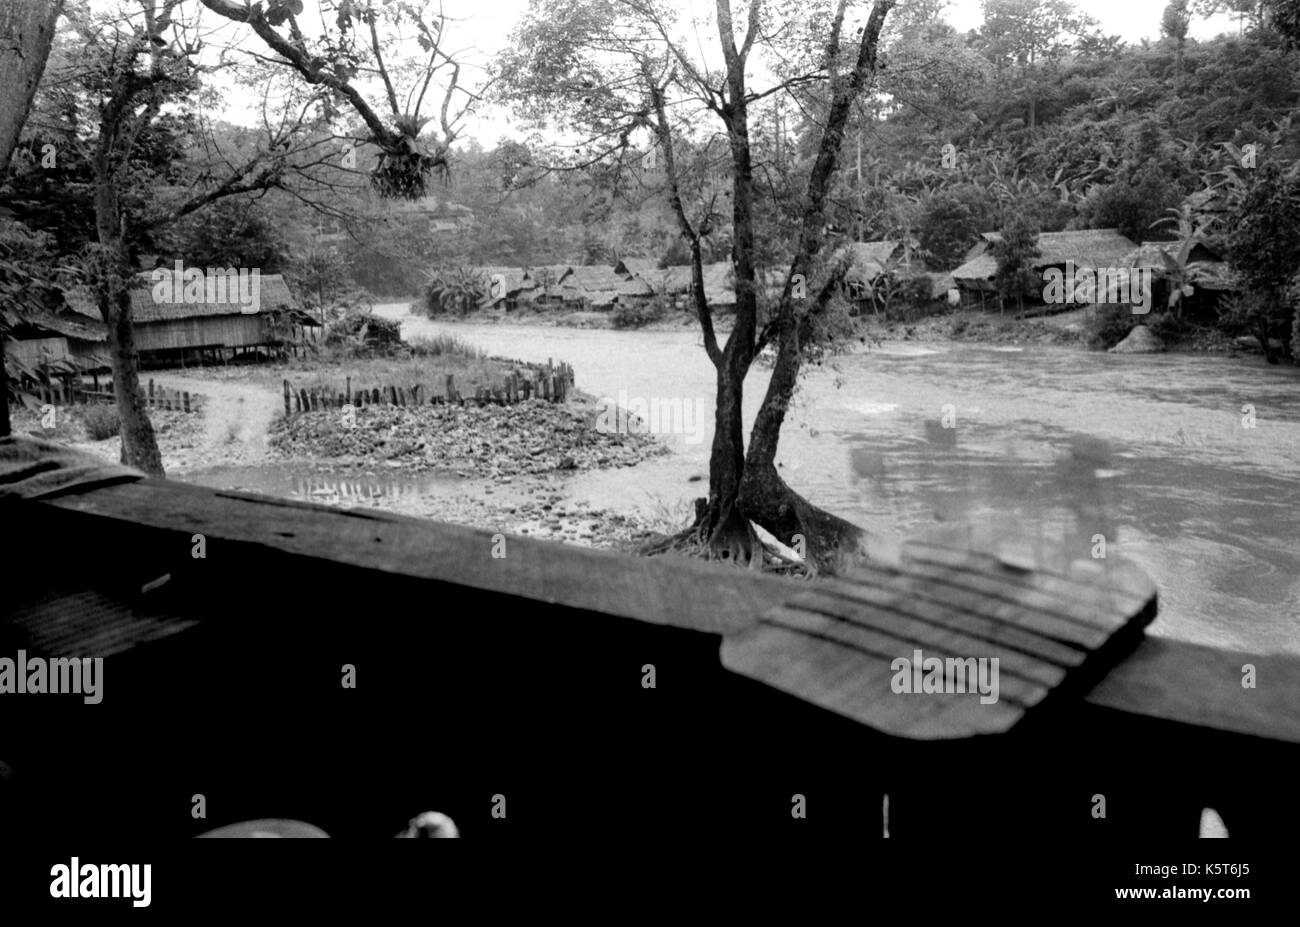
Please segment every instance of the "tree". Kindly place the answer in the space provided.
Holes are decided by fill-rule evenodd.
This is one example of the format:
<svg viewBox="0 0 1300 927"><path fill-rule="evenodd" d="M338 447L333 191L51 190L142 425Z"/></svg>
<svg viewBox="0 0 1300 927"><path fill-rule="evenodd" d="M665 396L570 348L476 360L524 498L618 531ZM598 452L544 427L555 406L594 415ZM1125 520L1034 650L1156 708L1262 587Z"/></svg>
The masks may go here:
<svg viewBox="0 0 1300 927"><path fill-rule="evenodd" d="M1028 108L1028 124L1031 129L1037 125L1037 94L1033 86L1035 73L1041 62L1053 63L1066 53L1071 42L1095 32L1095 24L1090 17L1079 14L1069 0L982 0L984 22L979 34L981 44L1000 75L1014 71Z"/></svg>
<svg viewBox="0 0 1300 927"><path fill-rule="evenodd" d="M322 327L327 323L326 308L335 298L346 290L350 281L337 253L330 249L313 246L295 258L289 265L289 278L298 294L316 306L320 313Z"/></svg>
<svg viewBox="0 0 1300 927"><path fill-rule="evenodd" d="M1032 293L1041 282L1041 277L1034 271L1034 260L1040 256L1037 231L1024 218L1016 217L1001 231L1000 238L992 243L990 250L997 263L994 284L999 297L999 303L1003 306L1007 297L1014 297L1017 302L1017 308L1022 310L1024 297Z"/></svg>
<svg viewBox="0 0 1300 927"><path fill-rule="evenodd" d="M334 23L336 30L311 39L300 27L297 16L303 12L303 0L200 0L205 7L227 19L247 25L278 57L279 63L293 70L309 85L326 89L335 105L348 107L362 119L370 141L382 153L370 176L374 188L382 197L418 200L426 195L431 174L449 175L452 144L458 136L461 120L482 94L461 84L462 65L446 48L448 16L442 12L427 16L423 4L385 0L321 0L322 23ZM418 66L393 61L402 31L412 34L424 57ZM373 74L379 79L386 107L372 106L355 79ZM437 111L438 127L431 133L423 132L434 118L421 113L430 86L441 92ZM403 101L395 78L407 72L414 75Z"/></svg>
<svg viewBox="0 0 1300 927"><path fill-rule="evenodd" d="M1252 29L1261 24L1265 14L1266 3L1261 0L1193 0L1194 11L1203 18L1208 18L1221 14L1236 14L1239 22L1239 33L1244 32L1247 22Z"/></svg>
<svg viewBox="0 0 1300 927"><path fill-rule="evenodd" d="M0 7L0 89L0 167L0 181L6 177L13 152L27 118L34 94L43 74L55 33L55 25L62 9L63 0L11 0ZM4 397L0 397L0 438L10 434L10 424L6 384ZM7 383L4 348L7 325L0 319L0 381ZM19 273L19 268L11 267L13 274Z"/></svg>
<svg viewBox="0 0 1300 927"><path fill-rule="evenodd" d="M1086 200L1081 211L1081 218L1088 228L1116 228L1127 237L1138 242L1151 237L1151 230L1172 208L1176 208L1183 198L1180 190L1166 179L1166 175L1155 166L1147 165L1130 177L1123 178L1099 190Z"/></svg>
<svg viewBox="0 0 1300 927"><path fill-rule="evenodd" d="M122 461L155 476L164 476L161 456L141 393L132 319L130 287L138 263L131 245L223 198L280 185L287 169L286 160L305 127L302 115L268 140L271 146L244 163L232 165L191 189L167 197L158 191L174 187L168 174L150 176L133 170L133 157L165 129L172 117L164 113L165 107L185 104L200 86L199 42L184 42L185 24L176 18L181 0L137 0L139 16L124 15L76 24L84 46L84 59L76 75L93 106L95 121L89 156L93 171L93 198L96 240L87 247L86 265L97 305L107 327L115 396L121 423ZM156 186L153 198L131 194L148 185Z"/></svg>
<svg viewBox="0 0 1300 927"><path fill-rule="evenodd" d="M918 227L918 241L936 267L943 270L951 270L960 265L972 245L979 240L980 232L987 228L989 206L982 191L975 187L968 185L940 192L932 197L925 206Z"/></svg>
<svg viewBox="0 0 1300 927"><path fill-rule="evenodd" d="M1300 0L1264 0L1263 4L1267 25L1281 37L1286 47L1293 50L1300 47Z"/></svg>
<svg viewBox="0 0 1300 927"><path fill-rule="evenodd" d="M201 267L236 267L257 268L266 273L279 273L284 269L287 259L288 245L279 229L256 206L256 201L228 198L181 221L170 231L165 252L185 259L186 263Z"/></svg>
<svg viewBox="0 0 1300 927"><path fill-rule="evenodd" d="M1256 171L1249 188L1232 218L1227 258L1241 280L1246 295L1234 320L1255 333L1270 365L1278 362L1269 345L1270 338L1280 337L1285 346L1290 345L1292 316L1291 293L1300 265L1300 166L1285 168L1276 161L1269 161Z"/></svg>
<svg viewBox="0 0 1300 927"><path fill-rule="evenodd" d="M1190 0L1170 0L1163 12L1161 22L1161 35L1174 42L1176 50L1175 65L1175 88L1180 87L1184 76L1184 62L1186 42L1190 30L1191 12L1188 5Z"/></svg>
<svg viewBox="0 0 1300 927"><path fill-rule="evenodd" d="M380 5L343 0L331 6L339 32L308 44L294 19L302 0L271 0L270 4L204 0L204 6L230 19L247 23L312 90L289 87L280 111L265 118L266 138L245 158L231 159L228 152L206 151L209 163L189 178L192 190L179 190L173 175L151 176L133 170L141 151L176 117L171 109L192 109L204 72L230 64L207 65L198 61L203 44L180 17L180 0L136 0L137 12L76 23L85 51L76 78L91 107L72 110L80 118L93 113L93 128L74 126L67 137L74 146L90 137L95 240L86 251L87 272L107 328L122 435L122 460L155 476L163 473L157 442L139 393L138 362L131 319L130 284L137 266L138 245L178 221L222 199L261 190L287 188L294 176L300 180L337 170L338 140L330 133L313 132L318 117L327 125L341 118L341 107L350 107L366 127L363 141L374 141L381 153L369 174L371 185L381 196L419 198L433 172L446 172L455 126L476 97L459 86L459 64L442 47L445 19L440 13L429 21L412 4ZM423 67L409 68L404 58L390 66L384 54L394 51L395 38L380 39L379 25L411 27L425 56ZM379 75L393 115L392 125L383 122L352 82L362 70ZM441 88L440 134L420 140L427 119L419 114L430 86ZM415 74L405 107L399 104L393 73ZM151 184L172 196L140 196L141 188ZM238 67L255 71L263 65L251 55ZM354 38L363 25L370 35L359 43ZM288 37L275 29L288 23ZM329 180L315 186L332 189Z"/></svg>
<svg viewBox="0 0 1300 927"><path fill-rule="evenodd" d="M695 524L669 543L700 542L715 556L757 563L758 544L750 522L759 524L787 544L803 541L810 563L832 569L839 554L857 546L861 529L815 507L780 480L774 461L781 431L813 327L828 308L846 267L844 261L824 262L828 201L852 107L870 92L876 79L881 34L893 0L876 0L859 32L847 17L847 0L839 0L828 15L752 0L739 30L730 0L717 0L711 16L721 68L713 68L690 54L696 43L674 38L678 26L663 4L649 0L612 5L600 0L564 0L524 19L500 67L507 95L523 116L554 119L585 137L566 158L569 168L603 164L616 171L637 156L634 134L649 138L665 180L666 195L690 254L693 300L706 351L716 370L715 434L711 450L709 497L698 501ZM810 120L795 221L781 229L791 255L781 292L760 323L757 225L767 165L750 132L765 101L781 96L794 99ZM702 266L708 240L729 221L736 307L735 322L725 342L719 340L704 285ZM771 343L778 356L746 449L742 415L743 381L755 357ZM749 87L755 51L769 54L775 85L761 91ZM718 173L730 180L728 191L710 182Z"/></svg>

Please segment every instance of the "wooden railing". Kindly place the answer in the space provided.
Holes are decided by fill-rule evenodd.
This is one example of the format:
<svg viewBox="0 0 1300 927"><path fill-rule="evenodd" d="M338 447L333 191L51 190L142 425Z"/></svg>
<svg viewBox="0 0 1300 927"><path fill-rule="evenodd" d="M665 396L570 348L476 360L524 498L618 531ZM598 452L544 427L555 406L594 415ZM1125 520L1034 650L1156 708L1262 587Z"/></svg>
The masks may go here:
<svg viewBox="0 0 1300 927"><path fill-rule="evenodd" d="M350 511L152 480L4 507L4 562L13 566L0 656L20 645L34 652L104 656L107 695L101 705L1 698L0 758L28 774L12 802L26 826L79 828L92 805L96 829L118 826L181 836L248 817L297 817L340 835L390 832L417 808L451 813L465 835L636 834L659 827L695 834L803 830L928 835L948 841L986 832L1120 839L1134 834L1195 834L1202 808L1216 808L1232 836L1292 831L1300 822L1293 772L1300 757L1300 659L1226 651L1139 633L1095 681L1036 704L1002 733L959 737L917 726L912 737L863 722L877 709L842 667L818 664L814 652L780 652L740 673L729 656L775 610L798 607L820 586L677 558L639 558L368 511ZM816 683L803 693L778 680L797 677ZM490 816L497 795L509 803L505 820ZM204 795L207 817L190 816L195 795ZM903 563L899 581L930 581ZM791 815L796 795L806 800L806 818ZM351 666L356 688L340 684ZM1242 686L1247 663L1256 687Z"/></svg>

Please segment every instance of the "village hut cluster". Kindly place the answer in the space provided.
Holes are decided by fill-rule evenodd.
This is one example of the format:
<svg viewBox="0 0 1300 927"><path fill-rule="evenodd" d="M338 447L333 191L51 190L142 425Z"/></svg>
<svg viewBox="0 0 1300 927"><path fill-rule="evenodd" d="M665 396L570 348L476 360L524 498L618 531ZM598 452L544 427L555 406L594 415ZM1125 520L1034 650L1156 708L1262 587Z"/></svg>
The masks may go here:
<svg viewBox="0 0 1300 927"><path fill-rule="evenodd" d="M1151 281L1153 308L1166 307L1172 287L1192 289L1181 305L1185 316L1211 318L1219 296L1235 286L1226 262L1203 242L1194 242L1184 254L1181 242L1134 242L1114 229L1042 232L1031 268L1046 281L1057 271L1073 285L1075 276L1119 274L1125 282L1143 275ZM522 308L603 311L659 299L684 312L694 311L692 272L690 265L660 266L655 259L627 257L612 265L557 265L540 267L480 266L468 268L483 283L479 308L506 313ZM940 312L944 308L998 308L996 282L997 262L991 247L1001 238L998 232L986 232L968 252L962 264L950 273L928 268L915 241L889 240L847 243L831 259L841 258L846 269L838 289L855 316L886 311L900 299ZM710 306L723 313L735 308L734 278L729 261L703 264L704 291ZM768 298L779 297L785 272L775 269L763 277L763 291ZM1073 305L1107 302L1104 286L1100 294L1085 293L1081 284L1076 297L1063 300ZM1043 305L1047 300L1028 298L1025 306ZM905 279L913 282L905 293L901 284Z"/></svg>
<svg viewBox="0 0 1300 927"><path fill-rule="evenodd" d="M526 268L496 265L481 265L467 268L480 283L481 293L478 308L506 312L524 308L575 311L610 311L620 305L642 305L658 298L684 310L693 303L693 285L691 268L685 265L660 268L656 260L648 258L626 258L613 265L546 265ZM704 288L710 305L722 311L734 309L735 301L732 271L729 261L704 264Z"/></svg>
<svg viewBox="0 0 1300 927"><path fill-rule="evenodd" d="M136 344L142 367L156 367L286 356L319 337L321 321L299 308L281 275L260 275L258 304L251 306L232 298L187 294L180 270L155 269L137 275L130 290ZM625 257L613 265L479 266L469 268L482 285L478 308L508 313L522 308L601 311L659 301L686 313L694 310L694 282L690 265L662 266L653 258ZM1236 287L1228 264L1204 242L1134 242L1114 229L1042 232L1032 268L1046 279L1052 271L1117 268L1149 275L1153 310L1163 309L1175 289L1181 290L1180 311L1187 318L1211 319L1220 297ZM892 240L848 243L835 254L846 268L839 289L854 314L880 313L897 296L901 279L914 281L908 299L933 307L997 308L995 244L1000 234L987 231L950 274L926 268L915 241ZM22 370L59 370L61 375L94 375L110 369L106 328L90 291L75 288L60 308L31 316L12 334L6 350ZM734 275L729 261L703 265L703 290L711 308L724 313L735 308ZM762 278L765 297L779 297L785 273L775 269ZM1105 302L1101 292L1074 303Z"/></svg>

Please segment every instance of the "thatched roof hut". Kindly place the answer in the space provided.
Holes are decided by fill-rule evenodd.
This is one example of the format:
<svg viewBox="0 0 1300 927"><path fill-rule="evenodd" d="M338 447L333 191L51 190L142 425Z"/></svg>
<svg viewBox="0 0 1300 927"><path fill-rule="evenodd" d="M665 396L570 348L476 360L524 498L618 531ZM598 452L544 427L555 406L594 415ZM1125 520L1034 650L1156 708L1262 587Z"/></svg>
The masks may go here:
<svg viewBox="0 0 1300 927"><path fill-rule="evenodd" d="M1114 228L1108 229L1080 230L1041 233L1038 237L1039 256L1032 263L1033 269L1041 271L1051 267L1062 267L1072 261L1076 267L1117 267L1128 266L1124 260L1138 246ZM958 287L973 289L990 289L997 270L997 261L991 251L991 244L1001 240L1000 232L986 232L968 255L968 260L951 273Z"/></svg>
<svg viewBox="0 0 1300 927"><path fill-rule="evenodd" d="M869 242L854 242L844 245L843 249L849 253L850 263L844 278L845 284L869 289L872 284L887 271L890 264L903 251L903 243L899 241L882 240Z"/></svg>
<svg viewBox="0 0 1300 927"><path fill-rule="evenodd" d="M197 280L163 267L136 275L129 290L136 346L141 355L156 351L183 352L198 349L249 348L283 343L285 326L319 327L319 321L299 309L282 275L249 271L243 275L207 271ZM101 319L93 293L83 286L70 292L67 305L77 314L97 321Z"/></svg>

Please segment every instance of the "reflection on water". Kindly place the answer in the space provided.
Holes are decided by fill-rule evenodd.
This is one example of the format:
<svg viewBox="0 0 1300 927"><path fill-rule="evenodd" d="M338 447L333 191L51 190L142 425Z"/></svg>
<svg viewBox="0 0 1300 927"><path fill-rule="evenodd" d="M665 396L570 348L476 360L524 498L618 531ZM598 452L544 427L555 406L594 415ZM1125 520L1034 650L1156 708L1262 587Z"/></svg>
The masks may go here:
<svg viewBox="0 0 1300 927"><path fill-rule="evenodd" d="M405 476L401 477L369 474L360 475L323 473L282 466L214 467L185 476L185 480L214 488L302 499L308 501L349 505L362 505L370 501L423 498L440 490L451 490L461 482L458 478L438 475Z"/></svg>

